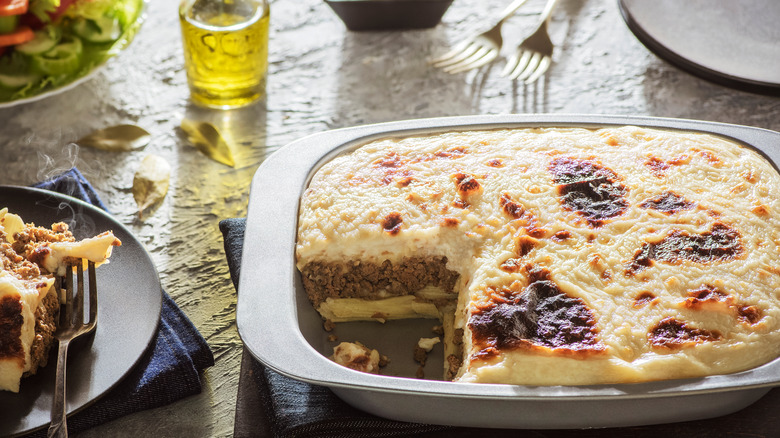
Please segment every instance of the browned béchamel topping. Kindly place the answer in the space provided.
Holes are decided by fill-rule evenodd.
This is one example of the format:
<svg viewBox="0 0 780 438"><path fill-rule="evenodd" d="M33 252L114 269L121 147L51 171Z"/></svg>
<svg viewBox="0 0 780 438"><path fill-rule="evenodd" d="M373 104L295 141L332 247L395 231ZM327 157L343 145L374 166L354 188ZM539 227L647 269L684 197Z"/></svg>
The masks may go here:
<svg viewBox="0 0 780 438"><path fill-rule="evenodd" d="M716 222L709 231L701 234L692 234L679 230L674 230L669 234L658 241L644 243L634 256L626 272L627 274L631 274L651 266L654 260L675 264L682 261L689 261L699 263L708 263L739 258L743 253L739 232L725 224Z"/></svg>
<svg viewBox="0 0 780 438"><path fill-rule="evenodd" d="M688 210L695 207L695 203L687 200L683 197L673 192L669 191L647 199L640 204L640 207L648 209L653 209L668 214L672 214L684 210Z"/></svg>
<svg viewBox="0 0 780 438"><path fill-rule="evenodd" d="M582 215L592 227L602 226L606 220L620 215L628 209L628 202L624 199L627 191L625 186L618 182L618 176L614 171L590 161L564 157L552 160L549 166L549 170L553 176L553 182L558 185L558 192L565 207Z"/></svg>
<svg viewBox="0 0 780 438"><path fill-rule="evenodd" d="M693 344L707 342L717 340L721 338L721 334L716 331L712 331L691 327L687 324L672 317L669 317L664 319L651 329L649 336L649 340L654 347L673 349L679 349Z"/></svg>
<svg viewBox="0 0 780 438"><path fill-rule="evenodd" d="M780 352L780 268L780 216L780 175L762 156L732 141L718 136L626 126L591 129L549 127L452 132L372 141L325 164L313 177L301 200L296 258L307 295L323 314L337 299L353 313L384 320L386 306L441 304L423 295L427 293L457 309L446 336L446 377L465 382L559 385L647 381L741 371L769 361Z"/></svg>
<svg viewBox="0 0 780 438"><path fill-rule="evenodd" d="M549 271L539 270L531 275L532 282L522 290L517 283L501 288L493 288L487 292L491 298L489 304L477 307L473 312L469 325L473 338L473 342L479 349L475 356L484 358L496 355L500 350L541 348L555 350L557 353L571 355L600 352L606 348L598 339L594 316L581 299L567 296L549 277Z"/></svg>

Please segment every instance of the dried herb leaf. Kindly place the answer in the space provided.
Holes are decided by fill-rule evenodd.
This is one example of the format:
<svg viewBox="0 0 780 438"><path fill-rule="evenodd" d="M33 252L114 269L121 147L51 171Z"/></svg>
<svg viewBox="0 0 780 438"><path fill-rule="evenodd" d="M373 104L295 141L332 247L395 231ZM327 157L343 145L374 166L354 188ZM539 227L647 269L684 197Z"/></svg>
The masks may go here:
<svg viewBox="0 0 780 438"><path fill-rule="evenodd" d="M230 146L215 126L207 122L197 122L187 119L183 119L181 123L182 130L187 134L189 141L193 143L201 153L216 161L235 168L235 163Z"/></svg>
<svg viewBox="0 0 780 438"><path fill-rule="evenodd" d="M135 125L124 124L98 130L76 141L77 145L108 151L118 152L121 151L131 151L145 147L151 141L151 134L142 128Z"/></svg>
<svg viewBox="0 0 780 438"><path fill-rule="evenodd" d="M156 155L148 155L143 159L139 168L135 174L133 182L132 192L139 209L139 216L142 216L143 211L161 200L166 196L169 184L171 169L169 164L163 158Z"/></svg>

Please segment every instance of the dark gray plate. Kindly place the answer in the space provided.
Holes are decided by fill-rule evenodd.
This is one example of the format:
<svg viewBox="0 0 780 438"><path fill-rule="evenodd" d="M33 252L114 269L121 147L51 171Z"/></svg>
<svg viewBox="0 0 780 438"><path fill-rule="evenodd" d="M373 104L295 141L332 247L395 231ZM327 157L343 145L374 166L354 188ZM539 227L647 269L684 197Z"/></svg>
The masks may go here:
<svg viewBox="0 0 780 438"><path fill-rule="evenodd" d="M703 78L723 85L758 93L780 95L780 3L776 0L753 0L745 2L730 0L619 0L621 12L629 28L643 44L660 57L680 68Z"/></svg>
<svg viewBox="0 0 780 438"><path fill-rule="evenodd" d="M644 117L581 115L500 115L411 120L335 130L316 134L289 144L269 157L256 172L251 187L237 309L237 326L243 342L252 355L269 368L294 379L328 387L346 402L373 414L397 420L476 427L550 429L633 426L708 418L732 413L751 404L780 383L780 359L744 372L699 378L631 384L579 386L535 386L461 383L413 379L416 367L411 358L413 345L419 336L431 337L432 320L337 324L337 335L343 340L361 340L391 357L390 376L360 373L338 365L326 358L334 345L323 330L321 319L307 298L295 265L295 245L299 199L313 173L328 160L374 139L461 130L536 127L580 127L595 128L616 125L633 125L709 133L726 137L759 151L777 166L780 161L780 133L763 129L709 122ZM433 376L441 373L441 361L427 364L425 372Z"/></svg>
<svg viewBox="0 0 780 438"><path fill-rule="evenodd" d="M48 227L55 222L67 222L77 238L89 237L110 229L122 242L122 246L114 248L110 262L97 268L97 280L99 288L98 324L93 340L73 344L68 358L67 379L68 413L74 413L86 407L108 391L126 375L141 357L156 332L159 321L162 302L162 289L154 264L140 242L122 225L105 212L79 200L52 192L24 187L0 186L0 208L8 207L10 212L20 215L25 221ZM17 434L48 426L55 378L56 346L51 353L48 365L34 376L23 379L19 394L0 391L0 436Z"/></svg>

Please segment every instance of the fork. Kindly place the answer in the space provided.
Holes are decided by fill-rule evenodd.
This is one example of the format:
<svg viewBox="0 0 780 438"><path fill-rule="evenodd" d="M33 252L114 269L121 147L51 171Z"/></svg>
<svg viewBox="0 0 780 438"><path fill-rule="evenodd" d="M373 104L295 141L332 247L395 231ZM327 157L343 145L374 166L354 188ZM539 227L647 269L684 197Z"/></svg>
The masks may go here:
<svg viewBox="0 0 780 438"><path fill-rule="evenodd" d="M78 268L76 269L77 285L74 297L73 272L73 266L69 265L66 270L64 290L62 286L62 279L57 279L55 286L60 299L62 300L64 294L64 302L61 306L59 324L55 336L59 343L56 373L55 391L52 405L51 424L48 430L48 437L68 437L66 413L66 366L68 349L70 342L82 336L93 332L96 328L98 304L95 268L95 262L88 261L89 299L88 321L84 323L84 297L85 293L84 278L84 267L86 260L82 259L78 263Z"/></svg>
<svg viewBox="0 0 780 438"><path fill-rule="evenodd" d="M558 0L549 0L540 16L540 22L536 30L519 45L515 54L510 57L500 75L514 80L524 80L526 84L533 83L546 72L551 63L551 58L554 47L550 39L547 28L553 9Z"/></svg>
<svg viewBox="0 0 780 438"><path fill-rule="evenodd" d="M489 30L466 39L443 55L431 61L434 66L438 67L451 74L462 72L481 67L493 61L498 57L503 41L501 34L501 28L503 24L518 8L528 0L515 0L507 6L501 14L500 20Z"/></svg>

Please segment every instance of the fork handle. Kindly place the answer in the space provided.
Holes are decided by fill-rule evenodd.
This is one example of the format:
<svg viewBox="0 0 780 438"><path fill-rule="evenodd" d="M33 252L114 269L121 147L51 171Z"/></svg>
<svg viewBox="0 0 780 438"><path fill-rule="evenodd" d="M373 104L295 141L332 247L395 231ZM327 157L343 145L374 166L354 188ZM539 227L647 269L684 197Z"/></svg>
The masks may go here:
<svg viewBox="0 0 780 438"><path fill-rule="evenodd" d="M501 23L513 15L515 11L528 0L515 0L505 8L502 12L500 16L501 17L498 23Z"/></svg>
<svg viewBox="0 0 780 438"><path fill-rule="evenodd" d="M544 9L540 15L540 21L543 23L547 21L548 21L552 14L554 8L558 0L549 0L546 4Z"/></svg>
<svg viewBox="0 0 780 438"><path fill-rule="evenodd" d="M58 355L56 373L55 390L52 404L51 419L51 423L46 437L68 438L68 434L66 412L66 372L67 354L69 343L68 341L60 341L58 349Z"/></svg>

